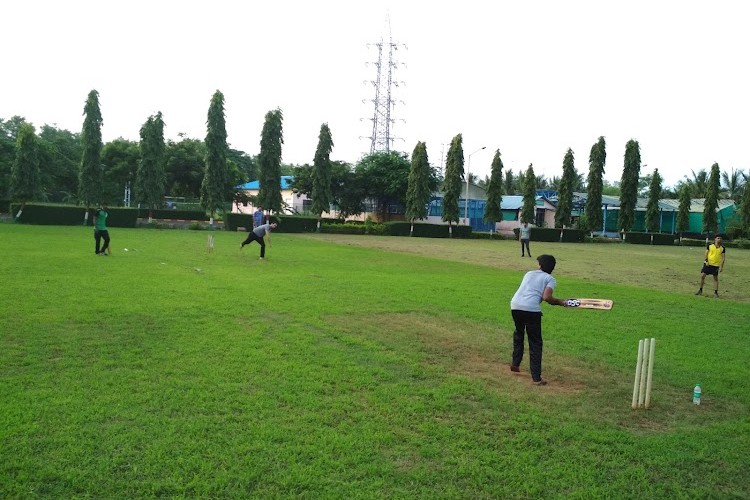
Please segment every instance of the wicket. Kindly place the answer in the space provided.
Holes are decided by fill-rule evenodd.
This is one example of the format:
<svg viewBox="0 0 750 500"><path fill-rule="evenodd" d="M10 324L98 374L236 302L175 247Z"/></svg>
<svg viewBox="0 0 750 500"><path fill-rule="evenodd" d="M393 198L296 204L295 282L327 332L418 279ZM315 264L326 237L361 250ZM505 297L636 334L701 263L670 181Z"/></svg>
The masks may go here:
<svg viewBox="0 0 750 500"><path fill-rule="evenodd" d="M652 382L652 375L655 345L655 338L639 340L636 369L632 401L632 408L635 409L643 407L647 409L650 408L650 401Z"/></svg>
<svg viewBox="0 0 750 500"><path fill-rule="evenodd" d="M207 251L208 253L212 253L214 248L214 236L210 234L208 236L207 247Z"/></svg>

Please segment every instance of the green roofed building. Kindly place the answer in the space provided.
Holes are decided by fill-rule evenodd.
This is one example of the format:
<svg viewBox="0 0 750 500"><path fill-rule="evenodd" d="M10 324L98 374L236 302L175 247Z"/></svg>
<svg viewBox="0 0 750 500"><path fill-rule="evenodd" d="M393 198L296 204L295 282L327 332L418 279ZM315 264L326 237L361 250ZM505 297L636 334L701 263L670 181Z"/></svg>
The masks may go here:
<svg viewBox="0 0 750 500"><path fill-rule="evenodd" d="M616 236L618 232L617 225L620 205L618 196L602 195L602 204L603 226L601 230L593 232L599 235ZM659 233L677 233L676 224L679 207L679 200L675 199L659 199L660 223ZM729 222L735 214L736 206L734 200L720 199L718 203L717 215L718 233L725 233ZM702 234L704 199L691 199L688 233ZM645 216L648 198L639 198L636 203L634 224L631 230L637 232L646 232ZM574 208L573 215L574 219L583 214L586 202L586 193L574 193Z"/></svg>

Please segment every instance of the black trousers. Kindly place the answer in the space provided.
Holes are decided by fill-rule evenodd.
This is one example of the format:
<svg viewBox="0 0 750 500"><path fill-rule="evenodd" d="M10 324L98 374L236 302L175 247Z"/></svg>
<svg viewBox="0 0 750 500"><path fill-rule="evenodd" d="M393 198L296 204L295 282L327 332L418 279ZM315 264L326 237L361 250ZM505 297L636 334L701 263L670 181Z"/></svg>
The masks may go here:
<svg viewBox="0 0 750 500"><path fill-rule="evenodd" d="M247 240L243 241L242 246L248 245L254 241L256 241L260 244L261 248L260 257L264 258L265 254L265 243L264 238L257 235L251 231L248 235Z"/></svg>
<svg viewBox="0 0 750 500"><path fill-rule="evenodd" d="M521 244L522 256L524 256L524 251L529 255L527 256L531 257L530 247L529 246L529 241L531 240L525 239L521 239Z"/></svg>
<svg viewBox="0 0 750 500"><path fill-rule="evenodd" d="M541 380L541 370L543 345L541 320L542 316L542 312L531 312L519 310L511 310L512 316L515 326L513 337L513 345L512 366L519 366L523 358L524 350L524 331L528 339L529 349L530 369L533 381L537 381Z"/></svg>
<svg viewBox="0 0 750 500"><path fill-rule="evenodd" d="M107 230L94 230L95 244L95 253L97 254L105 252L109 248L110 238ZM105 244L100 248L102 238Z"/></svg>

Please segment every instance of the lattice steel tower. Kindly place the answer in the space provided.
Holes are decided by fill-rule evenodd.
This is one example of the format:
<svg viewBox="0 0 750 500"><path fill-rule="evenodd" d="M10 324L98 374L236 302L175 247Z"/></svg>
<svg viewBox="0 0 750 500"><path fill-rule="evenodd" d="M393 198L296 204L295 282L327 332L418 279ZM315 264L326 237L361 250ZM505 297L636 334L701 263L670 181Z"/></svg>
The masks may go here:
<svg viewBox="0 0 750 500"><path fill-rule="evenodd" d="M386 19L387 41L384 41L382 36L379 42L367 44L367 48L374 47L377 51L377 59L371 63L376 67L376 79L365 82L373 85L375 93L374 97L371 101L375 107L372 117L372 131L370 137L362 137L370 140L370 153L385 151L390 151L396 139L401 139L392 135L392 127L396 120L394 110L396 103L402 101L395 98L394 88L403 83L394 78L394 73L400 63L395 60L394 54L400 47L407 48L404 44L396 43L392 40L389 15Z"/></svg>

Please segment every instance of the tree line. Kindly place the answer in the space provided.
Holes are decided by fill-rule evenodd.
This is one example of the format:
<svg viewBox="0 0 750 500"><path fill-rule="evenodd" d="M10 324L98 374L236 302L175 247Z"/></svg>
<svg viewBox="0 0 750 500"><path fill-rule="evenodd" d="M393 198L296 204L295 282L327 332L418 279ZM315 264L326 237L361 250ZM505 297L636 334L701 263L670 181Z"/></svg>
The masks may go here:
<svg viewBox="0 0 750 500"><path fill-rule="evenodd" d="M378 212L385 218L394 205L402 208L410 221L425 219L432 194L441 190L444 222L458 223L461 188L466 179L461 133L452 138L444 174L429 163L426 143L418 142L410 157L405 153L390 151L365 155L354 164L330 160L334 140L329 125L322 123L312 164L296 165L282 164L283 114L279 108L266 114L257 157L231 148L227 142L223 94L217 90L212 96L207 115L207 132L204 141L181 136L179 141L164 140L164 118L160 112L148 117L141 128L139 142L119 138L104 144L101 136L102 118L97 90L91 90L85 103L82 132L74 133L46 124L38 131L22 117L0 119L0 198L23 202L44 201L89 205L105 201L118 205L126 186L132 187L134 201L152 209L162 205L165 196L199 199L212 216L229 204L250 201L272 213L284 210L279 183L280 175L294 175L293 189L312 198L311 211L318 216L334 207L343 218L367 211ZM532 164L524 171L503 170L500 150L495 151L490 175L481 180L469 174L469 181L487 190L488 199L484 216L485 222L501 221L500 204L503 195L523 194L522 221L534 222L534 201L537 190L553 190L559 192L555 226L570 227L574 192L587 192L585 215L578 225L592 231L601 227L601 196L620 195L618 228L626 232L632 227L637 197L649 196L646 220L648 230L658 229L658 199L680 198L679 229L688 222L683 209L691 198L706 198L706 231L715 230L715 217L709 214L721 197L735 199L741 207L742 227L749 227L747 175L741 171L721 172L717 164L683 179L672 189L663 187L658 169L641 177L640 145L634 139L627 143L620 183L608 183L603 177L606 160L606 141L601 136L591 148L587 178L576 170L573 151L569 148L562 160L562 176L549 179L535 174ZM236 186L257 178L261 187L256 198L248 201Z"/></svg>

